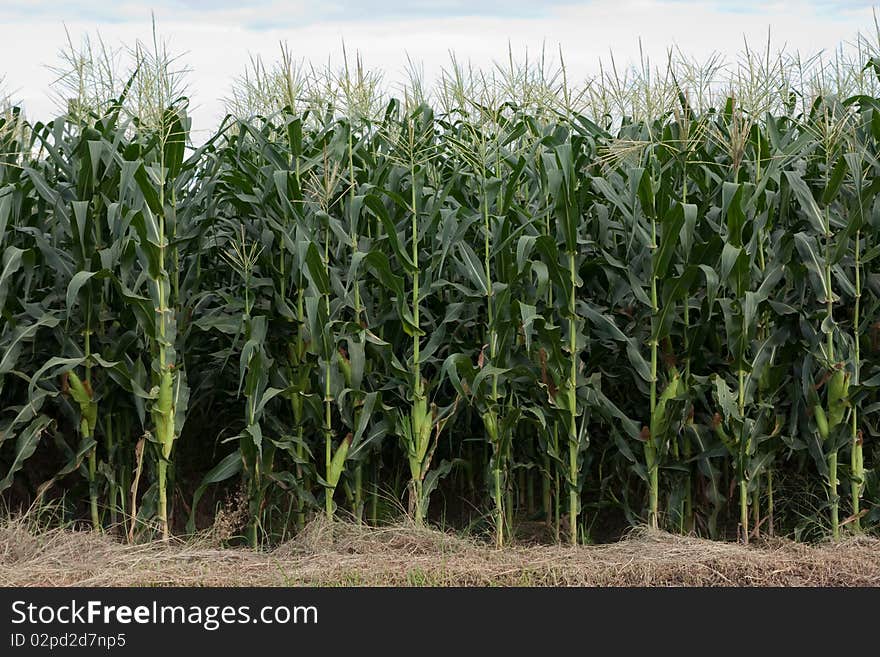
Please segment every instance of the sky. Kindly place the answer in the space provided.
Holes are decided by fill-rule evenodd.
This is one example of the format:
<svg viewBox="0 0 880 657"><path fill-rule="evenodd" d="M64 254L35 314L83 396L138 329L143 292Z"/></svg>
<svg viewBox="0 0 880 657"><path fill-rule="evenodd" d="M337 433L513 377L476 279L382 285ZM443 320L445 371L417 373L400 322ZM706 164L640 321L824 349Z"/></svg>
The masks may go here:
<svg viewBox="0 0 880 657"><path fill-rule="evenodd" d="M389 85L403 78L408 57L422 66L428 81L434 77L454 50L457 59L485 67L506 59L509 46L514 54L563 51L570 79L596 74L599 60L613 52L618 66L636 62L641 48L649 56L659 61L673 44L692 58L703 59L715 52L734 58L745 42L764 46L769 33L773 44L809 53L836 48L842 42L851 41L859 31L873 33L875 24L870 0L794 0L787 2L708 0L552 0L543 2L516 0L362 0L153 0L149 2L94 0L0 0L0 75L4 92L23 105L29 117L52 117L56 112L50 91L54 76L49 66L58 63L57 53L66 45L68 33L75 43L86 35L100 35L109 45L132 45L137 39L150 40L152 15L160 31L188 68L195 129L213 126L223 114L222 98L228 96L232 80L246 69L250 56L259 55L269 62L278 59L280 42L286 42L294 57L321 63L341 61L343 40L348 52L359 51L367 67L382 70Z"/></svg>

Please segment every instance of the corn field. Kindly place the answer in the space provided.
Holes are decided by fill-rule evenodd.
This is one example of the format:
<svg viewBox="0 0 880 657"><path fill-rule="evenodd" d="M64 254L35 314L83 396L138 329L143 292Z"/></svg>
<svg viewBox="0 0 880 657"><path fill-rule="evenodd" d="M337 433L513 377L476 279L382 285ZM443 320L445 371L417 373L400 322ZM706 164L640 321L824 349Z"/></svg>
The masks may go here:
<svg viewBox="0 0 880 657"><path fill-rule="evenodd" d="M64 516L136 540L202 530L233 493L243 500L242 538L256 548L286 539L318 514L377 525L406 512L414 521L473 528L502 546L525 524L542 525L552 541L588 542L634 524L741 541L775 532L809 540L877 530L880 519L880 51L863 37L827 59L746 50L733 65L716 58L699 65L675 53L661 66L643 63L622 71L612 62L582 86L568 80L563 62L510 60L481 72L454 60L430 89L415 71L396 93L356 58L341 69L315 70L284 51L275 65L256 61L232 86L227 117L211 135L191 128L185 73L159 40L109 55L104 45L72 48L59 67L59 117L35 122L8 103L0 121L0 487L9 503L59 502Z"/></svg>

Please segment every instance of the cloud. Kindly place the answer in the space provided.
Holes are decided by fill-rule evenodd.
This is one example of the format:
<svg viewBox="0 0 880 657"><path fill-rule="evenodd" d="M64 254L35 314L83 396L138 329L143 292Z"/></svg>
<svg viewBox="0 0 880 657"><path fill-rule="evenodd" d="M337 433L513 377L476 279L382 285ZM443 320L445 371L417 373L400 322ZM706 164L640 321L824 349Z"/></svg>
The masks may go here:
<svg viewBox="0 0 880 657"><path fill-rule="evenodd" d="M139 22L152 11L170 20L191 20L220 24L245 25L255 28L269 29L273 27L323 23L334 21L372 21L400 18L433 18L457 16L510 17L525 17L534 18L546 16L560 6L579 4L572 0L551 0L539 3L523 0L433 0L410 2L403 0L367 0L363 1L337 0L315 3L304 0L154 0L147 9L144 3L126 0L110 3L104 1L84 0L62 3L50 0L8 0L6 9L9 15L20 20L50 20L67 21L94 20L111 23Z"/></svg>

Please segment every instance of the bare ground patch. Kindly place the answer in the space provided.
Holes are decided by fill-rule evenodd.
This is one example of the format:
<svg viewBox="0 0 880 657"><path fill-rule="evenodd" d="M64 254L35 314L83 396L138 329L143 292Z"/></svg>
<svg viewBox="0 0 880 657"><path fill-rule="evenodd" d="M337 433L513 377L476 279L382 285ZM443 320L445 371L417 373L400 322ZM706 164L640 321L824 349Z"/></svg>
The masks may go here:
<svg viewBox="0 0 880 657"><path fill-rule="evenodd" d="M404 525L373 529L342 523L314 522L293 540L267 553L211 546L209 539L126 545L109 536L70 530L36 530L25 520L9 520L0 525L0 586L219 586L366 585L509 586L880 586L880 540L869 538L851 539L842 543L813 546L777 539L748 547L639 529L615 544L572 548L561 546L521 546L501 550L451 534Z"/></svg>

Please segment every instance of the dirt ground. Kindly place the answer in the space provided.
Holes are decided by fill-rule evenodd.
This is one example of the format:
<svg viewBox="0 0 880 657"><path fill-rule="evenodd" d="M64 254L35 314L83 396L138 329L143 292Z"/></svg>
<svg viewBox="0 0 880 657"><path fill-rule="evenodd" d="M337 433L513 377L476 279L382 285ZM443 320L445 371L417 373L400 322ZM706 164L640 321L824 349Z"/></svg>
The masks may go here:
<svg viewBox="0 0 880 657"><path fill-rule="evenodd" d="M85 531L38 530L22 519L0 522L0 586L359 586L363 585L438 586L880 586L880 539L859 538L833 545L810 546L780 539L766 540L748 547L638 529L617 543L597 546L519 546L500 550L455 535L403 525L378 529L359 528L353 524L314 522L296 538L269 552L216 547L209 535L195 541L125 545L114 538Z"/></svg>

